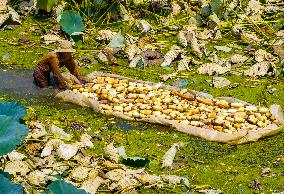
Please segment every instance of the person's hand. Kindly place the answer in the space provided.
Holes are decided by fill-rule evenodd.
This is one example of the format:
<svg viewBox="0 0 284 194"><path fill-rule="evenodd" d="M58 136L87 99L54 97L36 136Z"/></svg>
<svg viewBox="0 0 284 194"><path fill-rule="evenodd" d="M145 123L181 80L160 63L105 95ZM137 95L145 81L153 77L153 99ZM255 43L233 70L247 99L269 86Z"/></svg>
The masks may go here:
<svg viewBox="0 0 284 194"><path fill-rule="evenodd" d="M65 82L67 82L67 84L72 84L70 85L75 84L81 84L80 80L75 77L75 76L70 73L66 72L62 73L61 74Z"/></svg>
<svg viewBox="0 0 284 194"><path fill-rule="evenodd" d="M79 80L81 84L85 84L89 82L88 81L81 77L80 76Z"/></svg>
<svg viewBox="0 0 284 194"><path fill-rule="evenodd" d="M71 88L70 87L66 85L58 85L58 89L62 90L66 90Z"/></svg>

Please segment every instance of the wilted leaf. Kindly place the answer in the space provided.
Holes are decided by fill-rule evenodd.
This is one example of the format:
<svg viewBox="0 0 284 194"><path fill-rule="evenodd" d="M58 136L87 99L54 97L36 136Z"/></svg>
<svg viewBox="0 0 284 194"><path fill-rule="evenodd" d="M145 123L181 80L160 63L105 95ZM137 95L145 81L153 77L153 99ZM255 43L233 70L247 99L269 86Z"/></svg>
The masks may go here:
<svg viewBox="0 0 284 194"><path fill-rule="evenodd" d="M4 115L0 115L0 156L8 153L15 149L15 147L21 143L28 134L28 128L24 125L19 123L12 118Z"/></svg>
<svg viewBox="0 0 284 194"><path fill-rule="evenodd" d="M54 6L56 4L57 0L37 0L37 4L36 2L37 8L42 9L48 12L50 12Z"/></svg>
<svg viewBox="0 0 284 194"><path fill-rule="evenodd" d="M55 181L48 186L48 189L54 193L55 194L72 194L70 193L75 194L87 194L87 192L85 190L81 189L77 189L76 187L69 183L67 183L62 180L59 180Z"/></svg>
<svg viewBox="0 0 284 194"><path fill-rule="evenodd" d="M114 48L118 48L125 47L125 42L124 35L123 37L120 30L113 38L108 45L108 47Z"/></svg>
<svg viewBox="0 0 284 194"><path fill-rule="evenodd" d="M12 117L16 120L18 121L19 119L23 117L27 114L26 109L25 107L18 103L14 102L0 102L0 115L4 115Z"/></svg>
<svg viewBox="0 0 284 194"><path fill-rule="evenodd" d="M70 10L65 10L61 16L60 24L64 32L65 32L69 35L73 34L75 32L82 32L84 29L84 25L81 18L80 14Z"/></svg>
<svg viewBox="0 0 284 194"><path fill-rule="evenodd" d="M0 189L1 187L0 193L3 194L22 194L23 192L23 188L22 186L18 184L14 184L2 174L0 174Z"/></svg>
<svg viewBox="0 0 284 194"><path fill-rule="evenodd" d="M232 48L225 46L214 46L215 49L219 51L229 52L233 49Z"/></svg>

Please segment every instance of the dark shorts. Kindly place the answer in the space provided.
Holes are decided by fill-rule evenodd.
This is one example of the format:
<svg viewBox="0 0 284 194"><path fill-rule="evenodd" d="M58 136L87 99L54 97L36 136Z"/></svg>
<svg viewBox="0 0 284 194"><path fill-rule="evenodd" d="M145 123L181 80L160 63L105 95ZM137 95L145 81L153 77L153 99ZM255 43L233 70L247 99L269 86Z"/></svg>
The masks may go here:
<svg viewBox="0 0 284 194"><path fill-rule="evenodd" d="M43 71L37 68L36 69L33 74L34 80L35 85L40 86L38 87L45 88L51 86L56 87L58 85L58 81L57 80L53 75L51 72L49 72Z"/></svg>

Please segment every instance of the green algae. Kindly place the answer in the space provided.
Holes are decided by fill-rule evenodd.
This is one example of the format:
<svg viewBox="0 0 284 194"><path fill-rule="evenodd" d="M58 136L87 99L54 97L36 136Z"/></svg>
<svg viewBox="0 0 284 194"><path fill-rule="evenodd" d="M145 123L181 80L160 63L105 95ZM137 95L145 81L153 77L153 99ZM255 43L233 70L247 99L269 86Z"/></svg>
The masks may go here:
<svg viewBox="0 0 284 194"><path fill-rule="evenodd" d="M210 188L219 189L226 193L267 193L283 191L284 183L284 133L262 139L256 142L242 145L230 145L211 142L185 134L177 132L170 128L159 125L124 121L137 129L124 131L119 124L122 120L95 113L89 109L65 103L43 99L33 99L15 98L8 94L0 94L0 100L16 100L28 106L28 115L26 121L35 119L44 122L52 123L75 135L74 141L83 131L72 128L73 124L76 123L90 129L86 132L94 137L95 149L87 151L90 153L103 154L103 147L114 140L116 146L125 146L127 155L147 158L151 160L148 171L157 174L173 174L187 176L193 188ZM224 75L233 83L229 86L221 89L212 88L211 83L212 76L199 75L193 72L181 72L178 77L189 80L188 88L209 93L215 96L230 96L241 99L256 105L268 106L274 103L284 106L284 98L283 79L271 77L267 77L255 80L239 75ZM28 47L24 46L12 46L6 41L0 43L0 56L6 53L10 53L10 61L5 62L7 66L21 68L34 68L38 59L49 50L36 45ZM89 69L81 68L84 75L95 70L118 74L138 79L156 82L160 81L159 75L174 72L175 68L167 69L155 66L144 69L127 67L127 63L123 60L120 65L113 67L109 65L95 65ZM188 143L178 151L174 161L177 167L171 170L161 169L162 156L173 144L178 142ZM0 32L0 36L10 41L14 41L20 38L19 32L26 31L30 25L29 20L21 26L12 31L6 31ZM173 188L149 189L140 189L139 193L180 193L185 192L185 188L181 186ZM255 179L260 179L262 190L258 191L248 186ZM28 32L28 37L36 43L40 43L39 32ZM263 167L269 167L276 176L270 177L261 176ZM273 94L269 93L270 88L277 88ZM166 84L170 84L175 80L168 80Z"/></svg>

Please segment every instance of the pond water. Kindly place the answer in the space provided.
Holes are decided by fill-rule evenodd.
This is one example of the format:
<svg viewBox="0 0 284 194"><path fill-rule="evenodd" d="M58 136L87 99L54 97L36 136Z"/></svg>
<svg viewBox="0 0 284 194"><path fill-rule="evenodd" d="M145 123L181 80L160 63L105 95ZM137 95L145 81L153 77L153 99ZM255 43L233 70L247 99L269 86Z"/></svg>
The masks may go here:
<svg viewBox="0 0 284 194"><path fill-rule="evenodd" d="M16 99L23 99L23 98L30 102L34 99L36 99L40 101L52 101L54 96L58 91L59 90L51 89L41 89L35 86L33 82L33 71L31 70L6 69L5 68L0 66L0 94L7 95Z"/></svg>

